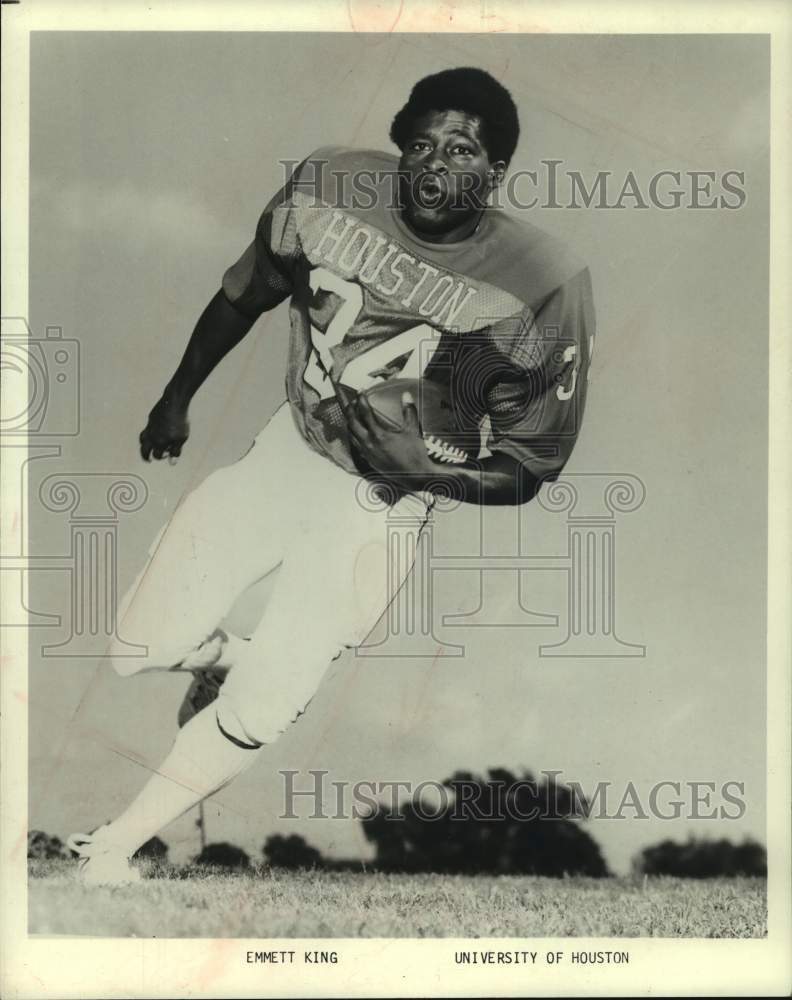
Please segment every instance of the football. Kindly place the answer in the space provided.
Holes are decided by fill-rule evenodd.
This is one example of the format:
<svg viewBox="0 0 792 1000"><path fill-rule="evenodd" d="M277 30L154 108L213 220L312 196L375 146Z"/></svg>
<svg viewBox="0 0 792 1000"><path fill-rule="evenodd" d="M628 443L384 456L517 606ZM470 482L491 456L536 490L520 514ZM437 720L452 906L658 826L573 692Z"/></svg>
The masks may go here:
<svg viewBox="0 0 792 1000"><path fill-rule="evenodd" d="M434 382L423 379L393 378L366 389L362 394L370 404L379 421L397 431L403 426L403 410L402 395L409 391L415 403L428 453L436 461L451 464L465 464L471 457L467 449L461 446L461 432L456 420L451 402L444 387Z"/></svg>

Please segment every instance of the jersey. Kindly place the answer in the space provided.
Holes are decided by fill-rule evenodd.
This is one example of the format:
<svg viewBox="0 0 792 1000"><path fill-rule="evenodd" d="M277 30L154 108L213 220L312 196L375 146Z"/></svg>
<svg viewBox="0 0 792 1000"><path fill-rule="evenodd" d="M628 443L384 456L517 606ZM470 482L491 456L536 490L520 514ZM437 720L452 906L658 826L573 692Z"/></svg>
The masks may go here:
<svg viewBox="0 0 792 1000"><path fill-rule="evenodd" d="M520 461L536 479L555 479L572 451L582 420L595 322L589 271L560 241L498 209L486 208L476 231L465 240L444 245L423 240L406 225L398 209L397 157L383 152L330 147L317 150L297 167L286 185L263 210L252 243L223 276L223 291L233 306L253 318L289 297L291 330L286 377L286 392L298 428L310 446L350 472L359 473L336 390L339 384L357 393L392 377L433 379L446 385L466 451L475 455L502 452Z"/></svg>

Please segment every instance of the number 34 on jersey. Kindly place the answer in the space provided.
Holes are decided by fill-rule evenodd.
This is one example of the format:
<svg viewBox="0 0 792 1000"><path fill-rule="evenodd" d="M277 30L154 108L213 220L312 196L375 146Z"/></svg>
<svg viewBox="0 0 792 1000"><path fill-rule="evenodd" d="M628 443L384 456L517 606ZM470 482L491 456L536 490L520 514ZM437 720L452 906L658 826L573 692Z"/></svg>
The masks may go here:
<svg viewBox="0 0 792 1000"><path fill-rule="evenodd" d="M310 271L310 286L314 295L331 292L339 297L340 303L325 332L312 325L311 332L313 349L303 377L322 400L333 398L335 394L332 382L326 373L332 370L334 349L341 345L347 334L357 321L363 308L363 290L357 283L344 279L325 268L319 267ZM359 393L385 379L397 360L407 359L398 369L398 377L418 379L422 377L439 343L440 331L422 322L384 341L351 359L343 369L343 384ZM569 372L566 383L557 385L556 394L559 401L569 400L574 394L578 376L577 349L575 345L565 347L563 360Z"/></svg>

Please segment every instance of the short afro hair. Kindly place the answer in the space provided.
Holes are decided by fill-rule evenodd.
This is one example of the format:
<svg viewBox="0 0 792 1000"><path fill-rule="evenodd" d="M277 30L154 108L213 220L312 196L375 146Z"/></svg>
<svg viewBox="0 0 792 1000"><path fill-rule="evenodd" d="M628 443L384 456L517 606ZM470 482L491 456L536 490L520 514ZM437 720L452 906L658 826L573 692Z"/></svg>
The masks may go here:
<svg viewBox="0 0 792 1000"><path fill-rule="evenodd" d="M390 139L402 150L413 122L424 114L434 111L456 110L476 115L482 119L482 137L489 155L493 161L502 160L508 165L517 145L519 134L519 121L516 107L509 91L484 70L470 67L462 67L442 71L419 80L412 89L408 101L394 117L390 130Z"/></svg>

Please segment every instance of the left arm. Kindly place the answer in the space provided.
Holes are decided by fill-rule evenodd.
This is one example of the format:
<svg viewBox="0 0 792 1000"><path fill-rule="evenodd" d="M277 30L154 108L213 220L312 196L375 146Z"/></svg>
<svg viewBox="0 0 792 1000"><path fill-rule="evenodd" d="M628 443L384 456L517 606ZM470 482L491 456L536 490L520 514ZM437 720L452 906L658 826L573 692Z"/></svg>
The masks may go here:
<svg viewBox="0 0 792 1000"><path fill-rule="evenodd" d="M349 431L357 449L373 467L399 486L409 491L447 492L469 503L484 505L519 505L532 499L539 483L521 462L509 455L500 452L477 462L475 466L450 466L432 460L425 447L414 402L406 393L403 399L404 425L398 432L385 427L378 419L364 395L346 410Z"/></svg>
<svg viewBox="0 0 792 1000"><path fill-rule="evenodd" d="M490 456L465 466L451 466L433 461L425 449L415 406L410 398L403 399L404 426L396 432L380 424L364 396L346 408L347 423L355 446L372 468L408 491L450 492L470 503L485 505L519 505L532 500L542 482L556 479L568 459L578 435L584 410L590 350L596 326L588 271L583 269L554 290L536 313L527 333L521 323L507 322L491 331L493 347L502 360L500 380L489 387L486 398L491 430L488 446Z"/></svg>

